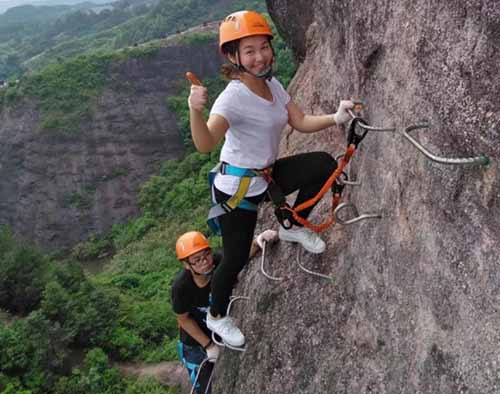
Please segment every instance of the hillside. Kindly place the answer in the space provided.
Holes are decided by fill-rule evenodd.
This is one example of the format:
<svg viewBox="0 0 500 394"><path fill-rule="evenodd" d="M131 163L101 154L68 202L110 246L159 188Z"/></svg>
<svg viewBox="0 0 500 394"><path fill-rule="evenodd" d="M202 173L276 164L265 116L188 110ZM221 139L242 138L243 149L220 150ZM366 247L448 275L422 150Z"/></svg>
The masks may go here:
<svg viewBox="0 0 500 394"><path fill-rule="evenodd" d="M138 193L140 185L159 170L162 161L182 157L185 149L174 112L167 104L167 97L178 94L187 68L197 72L201 78L217 74L220 63L217 52L214 34L201 40L167 40L106 56L81 57L52 67L21 81L18 87L3 91L3 109L0 105L0 224L7 224L24 239L29 239L42 247L54 250L70 247L94 234L100 234L109 231L112 225L128 220L138 215Z"/></svg>

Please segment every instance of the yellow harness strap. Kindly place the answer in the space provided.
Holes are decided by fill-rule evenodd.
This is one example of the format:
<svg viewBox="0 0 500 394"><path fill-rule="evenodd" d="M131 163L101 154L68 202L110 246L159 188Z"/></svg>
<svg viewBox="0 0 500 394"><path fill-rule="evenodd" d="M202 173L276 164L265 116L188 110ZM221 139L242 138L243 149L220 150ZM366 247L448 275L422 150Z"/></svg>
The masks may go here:
<svg viewBox="0 0 500 394"><path fill-rule="evenodd" d="M235 209L240 203L244 198L248 190L250 184L251 178L249 177L241 177L240 180L237 191L236 192L230 199L225 202L225 205L229 206L231 209Z"/></svg>

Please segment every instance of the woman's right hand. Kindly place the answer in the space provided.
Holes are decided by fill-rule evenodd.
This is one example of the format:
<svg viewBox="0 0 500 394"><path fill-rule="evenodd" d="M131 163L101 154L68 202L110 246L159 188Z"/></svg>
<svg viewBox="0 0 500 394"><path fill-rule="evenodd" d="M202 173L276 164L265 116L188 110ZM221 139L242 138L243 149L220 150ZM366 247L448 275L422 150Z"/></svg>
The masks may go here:
<svg viewBox="0 0 500 394"><path fill-rule="evenodd" d="M206 105L208 101L208 92L206 87L192 84L191 87L190 96L189 94L188 102L190 109L197 111L202 112Z"/></svg>
<svg viewBox="0 0 500 394"><path fill-rule="evenodd" d="M255 241L262 250L263 248L264 242L274 242L278 240L278 232L269 229L264 231L257 236Z"/></svg>

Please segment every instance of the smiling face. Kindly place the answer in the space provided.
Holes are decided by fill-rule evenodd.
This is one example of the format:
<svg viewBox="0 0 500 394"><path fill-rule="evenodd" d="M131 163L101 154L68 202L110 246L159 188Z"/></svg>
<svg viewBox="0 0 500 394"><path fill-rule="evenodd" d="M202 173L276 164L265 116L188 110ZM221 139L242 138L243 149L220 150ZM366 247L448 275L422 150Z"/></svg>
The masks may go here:
<svg viewBox="0 0 500 394"><path fill-rule="evenodd" d="M273 51L268 36L264 35L256 35L258 36L253 36L242 38L239 43L239 61L242 66L253 75L257 76L265 74L271 66L273 61ZM236 60L230 56L230 60L236 64Z"/></svg>
<svg viewBox="0 0 500 394"><path fill-rule="evenodd" d="M210 273L214 269L214 264L212 254L210 249L204 249L190 256L184 261L186 268L195 274L201 274L201 275Z"/></svg>

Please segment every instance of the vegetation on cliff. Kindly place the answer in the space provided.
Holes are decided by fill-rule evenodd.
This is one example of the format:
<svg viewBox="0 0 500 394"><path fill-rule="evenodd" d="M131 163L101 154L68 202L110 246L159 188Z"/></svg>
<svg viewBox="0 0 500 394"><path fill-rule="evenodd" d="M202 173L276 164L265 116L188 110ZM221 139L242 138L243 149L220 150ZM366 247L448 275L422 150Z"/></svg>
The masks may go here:
<svg viewBox="0 0 500 394"><path fill-rule="evenodd" d="M10 106L26 98L35 99L41 114L40 129L50 131L57 131L69 134L79 132L81 122L92 115L95 102L108 82L108 70L111 65L131 59L142 58L155 55L160 47L159 42L144 46L127 48L119 51L112 51L82 55L64 62L51 64L38 72L26 76L17 83L0 90L0 109Z"/></svg>
<svg viewBox="0 0 500 394"><path fill-rule="evenodd" d="M183 82L178 96L169 98L166 104L176 112L188 153L183 160L165 162L159 174L144 184L140 194L142 216L127 223L118 225L105 237L93 237L89 242L75 246L72 256L62 259L44 255L32 247L17 243L8 228L0 228L0 307L17 316L11 324L0 324L0 391L4 393L130 393L174 393L174 389L162 387L152 382L140 383L123 379L111 365L111 361L139 360L149 362L156 362L176 359L177 326L170 304L170 285L180 267L174 252L175 239L183 232L195 228L208 234L205 218L210 203L207 174L218 159L218 151L206 155L195 152L190 139L187 102L188 82ZM23 80L17 88L3 92L3 99L12 102L28 95L40 99L45 125L56 124L59 129L75 124L91 110L92 102L102 89L110 62L119 61L126 56L142 56L149 53L139 46L128 53L89 55L51 66ZM278 36L275 41L278 77L286 86L295 72L291 54ZM88 277L75 261L96 258L112 251L113 257L107 270L93 277ZM202 81L209 89L212 101L224 87L226 82L218 77ZM74 348L87 353L84 362L72 369ZM56 111L59 105L65 105L64 115ZM215 247L221 244L215 237L211 242ZM194 37L195 41L203 42L204 37Z"/></svg>

